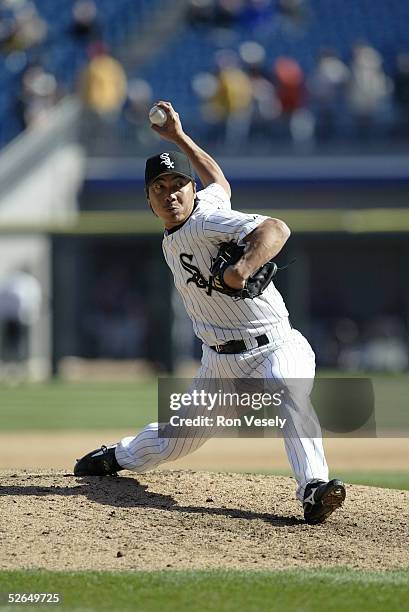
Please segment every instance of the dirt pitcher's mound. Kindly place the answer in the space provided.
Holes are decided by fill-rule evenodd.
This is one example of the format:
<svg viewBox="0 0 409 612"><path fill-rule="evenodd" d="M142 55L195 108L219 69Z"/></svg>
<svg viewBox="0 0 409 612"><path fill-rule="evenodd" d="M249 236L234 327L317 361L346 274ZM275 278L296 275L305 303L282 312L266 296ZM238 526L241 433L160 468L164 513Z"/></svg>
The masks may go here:
<svg viewBox="0 0 409 612"><path fill-rule="evenodd" d="M225 568L270 569L293 567L346 566L369 569L409 568L409 549L407 545L407 532L409 521L409 492L349 485L345 504L322 526L310 526L303 523L301 507L294 498L294 481L289 478L270 476L180 471L161 471L154 473L113 477L78 478L59 472L28 473L2 472L0 491L1 515L4 519L1 529L2 550L0 568L45 568L54 570L101 569Z"/></svg>

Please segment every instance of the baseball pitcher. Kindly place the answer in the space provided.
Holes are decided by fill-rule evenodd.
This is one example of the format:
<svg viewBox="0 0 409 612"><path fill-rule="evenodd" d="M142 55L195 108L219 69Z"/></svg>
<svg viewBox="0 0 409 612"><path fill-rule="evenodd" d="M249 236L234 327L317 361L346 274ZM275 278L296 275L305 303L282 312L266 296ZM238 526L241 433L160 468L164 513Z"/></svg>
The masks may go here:
<svg viewBox="0 0 409 612"><path fill-rule="evenodd" d="M311 381L305 395L310 393L315 373L315 356L307 340L290 325L287 308L272 280L277 269L272 259L280 252L290 235L290 230L282 220L255 214L246 214L232 210L230 185L216 161L196 144L184 131L178 114L169 102L161 101L156 106L167 114L163 125L152 124L152 129L178 147L179 151L168 150L147 160L145 174L146 197L153 212L164 223L163 252L196 334L203 344L202 360L195 379L245 379L260 378L272 381L299 379ZM300 402L290 397L282 409L291 419L291 434L284 437L286 452L297 483L296 496L303 505L305 520L311 524L323 523L343 502L347 493L344 484L338 479L329 480L319 424L310 402ZM116 444L101 447L78 460L73 473L78 476L109 475L124 469L142 472L191 453L208 440L201 430L196 437L160 437L158 423L150 423L138 435L126 437ZM204 186L200 192L196 190L194 170ZM313 424L314 435L306 423Z"/></svg>

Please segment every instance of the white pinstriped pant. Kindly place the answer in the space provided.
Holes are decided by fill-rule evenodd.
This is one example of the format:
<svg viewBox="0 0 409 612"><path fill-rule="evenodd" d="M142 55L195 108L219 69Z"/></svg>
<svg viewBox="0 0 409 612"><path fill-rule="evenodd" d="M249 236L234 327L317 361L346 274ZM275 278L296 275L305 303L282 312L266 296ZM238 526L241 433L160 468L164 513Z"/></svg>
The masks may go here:
<svg viewBox="0 0 409 612"><path fill-rule="evenodd" d="M309 379L310 383L308 394L311 390L315 373L315 356L309 344L302 334L285 323L280 326L281 334L276 343L238 354L218 354L204 344L201 364L195 379L261 378L277 380L294 379ZM306 484L314 478L328 480L328 467L326 463L319 424L310 402L302 402L298 404L284 405L282 410L291 412L291 419L294 426L294 434L283 437L288 458L298 485L296 496L301 502ZM141 473L150 470L167 461L173 461L191 453L201 446L209 439L209 435L185 438L159 438L158 433L158 423L150 423L136 437L123 437L116 449L116 457L121 467ZM316 434L313 438L306 432L305 422L313 423Z"/></svg>

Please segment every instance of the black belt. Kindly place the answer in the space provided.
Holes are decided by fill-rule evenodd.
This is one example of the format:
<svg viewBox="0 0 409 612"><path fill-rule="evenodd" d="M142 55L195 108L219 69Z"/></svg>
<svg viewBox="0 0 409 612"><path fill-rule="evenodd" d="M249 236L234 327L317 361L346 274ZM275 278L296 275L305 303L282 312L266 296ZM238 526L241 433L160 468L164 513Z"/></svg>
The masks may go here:
<svg viewBox="0 0 409 612"><path fill-rule="evenodd" d="M244 340L232 340L222 345L211 346L210 348L218 353L223 354L231 354L242 353L255 347L248 347ZM259 347L267 345L270 341L267 335L263 334L255 338L258 346Z"/></svg>

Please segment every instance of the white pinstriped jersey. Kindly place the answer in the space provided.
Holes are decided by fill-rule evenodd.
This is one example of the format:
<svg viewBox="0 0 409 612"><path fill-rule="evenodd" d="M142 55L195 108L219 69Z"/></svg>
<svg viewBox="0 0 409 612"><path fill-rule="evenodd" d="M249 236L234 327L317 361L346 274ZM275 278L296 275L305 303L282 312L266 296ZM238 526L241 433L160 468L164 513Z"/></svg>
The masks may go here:
<svg viewBox="0 0 409 612"><path fill-rule="evenodd" d="M233 240L239 243L267 217L255 214L246 214L232 210L230 200L222 187L217 184L213 184L198 193L196 206L191 216L179 229L165 233L162 244L165 259L173 274L175 285L181 296L187 312L193 323L195 334L206 344L210 346L234 339L248 339L266 333L274 339L274 327L289 316L282 297L272 281L262 295L252 300L235 299L214 290L208 295L208 284L212 262L217 254L220 243Z"/></svg>
<svg viewBox="0 0 409 612"><path fill-rule="evenodd" d="M262 216L245 214L231 210L230 200L221 186L214 184L199 193L194 212L184 224L164 234L163 249L166 260L173 273L176 287L180 293L197 335L204 343L201 365L192 384L204 379L212 380L217 384L218 378L259 378L277 381L300 377L312 383L315 372L314 354L306 339L289 325L287 310L281 296L271 282L263 294L254 300L236 300L214 290L208 295L209 270L221 242L233 240L240 242L266 218ZM310 401L299 401L290 396L281 408L290 419L293 435L284 437L285 448L298 486L296 496L302 503L306 485L313 479L328 480L328 470L317 419ZM138 435L122 438L115 451L115 456L122 467L142 473L168 461L173 461L191 453L201 447L210 436L199 426L192 437L183 437L182 432L170 438L159 436L159 423L150 423ZM233 339L245 339L248 351L238 354L219 353L208 347ZM259 348L253 338L264 333L269 336L269 344ZM311 438L305 427L306 423L313 424L318 437ZM180 414L189 417L197 415L191 407L185 407Z"/></svg>

